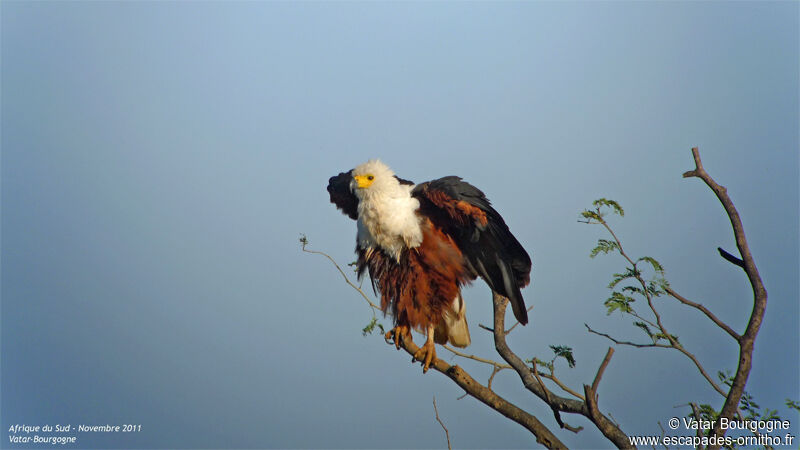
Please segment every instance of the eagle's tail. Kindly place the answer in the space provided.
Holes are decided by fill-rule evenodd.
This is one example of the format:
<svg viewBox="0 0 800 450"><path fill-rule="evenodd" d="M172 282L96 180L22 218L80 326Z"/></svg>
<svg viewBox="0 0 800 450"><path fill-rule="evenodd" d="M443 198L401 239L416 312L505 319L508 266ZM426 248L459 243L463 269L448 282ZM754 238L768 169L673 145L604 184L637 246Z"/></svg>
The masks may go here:
<svg viewBox="0 0 800 450"><path fill-rule="evenodd" d="M435 333L435 341L440 344L444 344L448 342L457 347L467 347L471 342L468 326L466 319L466 307L463 298L459 293L450 306L443 314L443 319L436 328Z"/></svg>

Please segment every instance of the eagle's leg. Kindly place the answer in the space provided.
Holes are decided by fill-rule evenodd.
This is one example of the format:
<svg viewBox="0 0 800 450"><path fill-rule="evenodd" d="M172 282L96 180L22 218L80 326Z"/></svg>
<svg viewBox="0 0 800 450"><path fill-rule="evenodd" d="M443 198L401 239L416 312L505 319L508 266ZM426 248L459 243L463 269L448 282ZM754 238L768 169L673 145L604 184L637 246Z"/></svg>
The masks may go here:
<svg viewBox="0 0 800 450"><path fill-rule="evenodd" d="M412 337L410 332L410 328L407 324L403 323L398 323L396 326L385 334L385 339L388 344L394 343L397 349L400 350L400 345L401 339L406 339L410 342L412 341Z"/></svg>
<svg viewBox="0 0 800 450"><path fill-rule="evenodd" d="M436 357L434 338L435 325L429 325L427 328L427 338L425 344L413 355L412 362L417 361L421 361L423 364L423 373L427 372L431 363Z"/></svg>

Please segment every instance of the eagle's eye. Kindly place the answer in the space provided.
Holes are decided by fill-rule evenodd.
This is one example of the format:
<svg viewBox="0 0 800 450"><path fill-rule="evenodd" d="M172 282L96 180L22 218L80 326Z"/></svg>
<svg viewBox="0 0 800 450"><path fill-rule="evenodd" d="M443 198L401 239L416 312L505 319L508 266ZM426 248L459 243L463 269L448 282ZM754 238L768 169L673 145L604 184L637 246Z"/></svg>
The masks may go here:
<svg viewBox="0 0 800 450"><path fill-rule="evenodd" d="M371 181L374 180L374 176L372 175L368 175L367 179Z"/></svg>

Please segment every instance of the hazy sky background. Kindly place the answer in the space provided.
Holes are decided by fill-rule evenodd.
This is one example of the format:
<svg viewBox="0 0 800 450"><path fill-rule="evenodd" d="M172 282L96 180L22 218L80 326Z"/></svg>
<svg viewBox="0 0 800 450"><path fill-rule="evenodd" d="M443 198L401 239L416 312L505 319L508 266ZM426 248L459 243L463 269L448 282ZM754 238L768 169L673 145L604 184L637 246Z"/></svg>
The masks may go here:
<svg viewBox="0 0 800 450"><path fill-rule="evenodd" d="M733 235L721 205L700 180L680 178L693 164L689 148L699 146L707 171L727 188L742 216L751 248L770 296L747 389L759 403L791 419L797 436L799 418L784 407L785 398L799 399L798 272L798 2L495 3L133 2L2 2L2 6L2 287L1 446L11 424L142 424L140 434L79 434L78 447L127 448L287 447L422 448L446 446L430 402L434 394L455 448L511 448L536 446L531 434L473 399L440 374L422 372L377 336L360 336L371 312L325 259L300 252L299 233L343 264L352 261L356 225L327 202L327 178L377 156L404 178L421 181L455 173L484 190L533 258L532 286L522 292L533 307L530 324L510 335L510 344L522 357L550 358L550 343L574 347L576 369L557 362L557 373L574 389L592 380L610 342L586 332L584 325L640 342L645 337L620 315L606 316L603 304L611 274L624 268L620 256L587 257L603 229L577 223L578 213L602 195L620 201L626 218L611 221L629 253L657 257L676 291L704 304L741 332L753 301L744 273L715 254L718 245L735 254ZM722 403L688 360L674 351L618 347L599 389L599 405L630 434L661 434L658 423L687 413L687 401ZM666 298L658 301L666 324L712 373L736 367L737 348L729 337L698 313ZM563 415L567 423L587 428L577 435L558 430L549 408L525 392L512 372L496 375L495 390L535 414L570 447L610 446L585 418ZM491 357L491 338L476 325L492 321L489 290L480 282L465 292L474 344L468 352ZM491 369L453 359L485 383Z"/></svg>

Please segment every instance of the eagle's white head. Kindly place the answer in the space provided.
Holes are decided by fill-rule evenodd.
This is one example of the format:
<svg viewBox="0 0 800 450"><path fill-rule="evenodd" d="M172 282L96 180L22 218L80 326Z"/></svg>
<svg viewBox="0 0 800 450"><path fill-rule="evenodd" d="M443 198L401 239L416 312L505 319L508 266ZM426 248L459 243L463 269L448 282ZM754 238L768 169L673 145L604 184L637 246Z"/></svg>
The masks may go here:
<svg viewBox="0 0 800 450"><path fill-rule="evenodd" d="M355 195L361 200L368 198L382 197L386 196L391 197L397 197L399 193L407 195L408 189L403 189L395 176L394 172L385 164L377 159L373 159L357 166L352 172L353 179L350 186Z"/></svg>
<svg viewBox="0 0 800 450"><path fill-rule="evenodd" d="M420 205L418 200L410 195L413 186L401 184L387 165L375 159L362 164L353 169L350 187L359 200L358 211L358 241L361 248L369 248L377 245L399 260L402 249L417 247L422 241L422 232L420 226L420 220L416 213Z"/></svg>

